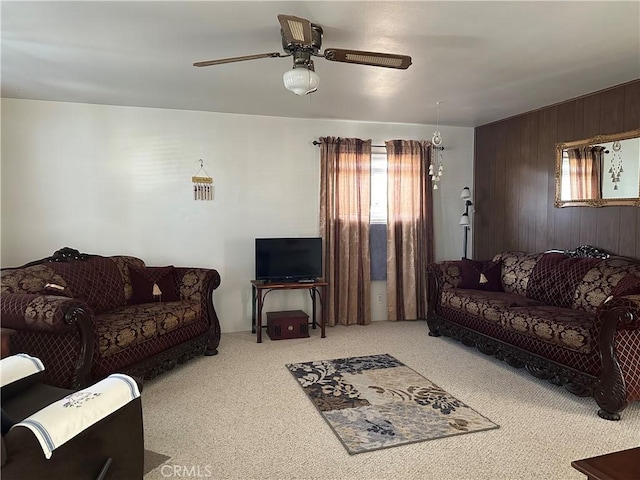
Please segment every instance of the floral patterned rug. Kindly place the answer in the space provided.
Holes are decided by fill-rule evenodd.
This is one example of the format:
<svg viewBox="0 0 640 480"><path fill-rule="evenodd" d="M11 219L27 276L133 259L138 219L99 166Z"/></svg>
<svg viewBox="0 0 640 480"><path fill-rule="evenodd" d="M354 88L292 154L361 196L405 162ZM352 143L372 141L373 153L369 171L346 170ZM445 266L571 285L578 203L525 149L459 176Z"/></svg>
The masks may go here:
<svg viewBox="0 0 640 480"><path fill-rule="evenodd" d="M288 368L350 454L354 454L416 442L496 428L500 427L390 355L389 354L366 356L288 364Z"/></svg>

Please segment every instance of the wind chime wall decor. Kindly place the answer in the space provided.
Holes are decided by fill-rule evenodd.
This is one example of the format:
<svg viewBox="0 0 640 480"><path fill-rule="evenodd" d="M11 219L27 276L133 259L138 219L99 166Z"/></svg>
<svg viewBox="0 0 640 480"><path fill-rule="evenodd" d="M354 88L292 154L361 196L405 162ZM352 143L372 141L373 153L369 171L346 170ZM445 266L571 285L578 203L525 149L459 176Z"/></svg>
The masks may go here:
<svg viewBox="0 0 640 480"><path fill-rule="evenodd" d="M620 141L615 141L612 146L613 154L612 154L610 170L607 172L611 174L611 180L614 185L614 190L618 190L618 185L616 184L620 182L620 176L624 171L622 165L622 146Z"/></svg>
<svg viewBox="0 0 640 480"><path fill-rule="evenodd" d="M429 172L433 185L434 190L438 190L438 183L443 173L443 157L442 152L444 148L442 145L442 137L439 128L439 106L440 102L436 102L437 112L436 130L433 135L431 143L432 143L434 150L437 150L436 154L432 156L432 160L429 166Z"/></svg>
<svg viewBox="0 0 640 480"><path fill-rule="evenodd" d="M206 171L203 166L203 160L199 158L200 167L196 175L192 177L194 200L213 200L213 181ZM205 176L200 176L202 172Z"/></svg>

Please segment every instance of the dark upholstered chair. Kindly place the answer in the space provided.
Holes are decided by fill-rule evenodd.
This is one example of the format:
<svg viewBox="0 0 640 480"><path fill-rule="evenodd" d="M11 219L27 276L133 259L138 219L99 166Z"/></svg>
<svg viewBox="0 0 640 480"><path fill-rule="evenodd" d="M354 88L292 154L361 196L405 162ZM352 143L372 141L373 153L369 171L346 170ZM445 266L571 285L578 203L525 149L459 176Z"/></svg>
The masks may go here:
<svg viewBox="0 0 640 480"><path fill-rule="evenodd" d="M69 395L74 391L42 384L41 380L44 371L2 388L2 461L1 476L3 480L18 479L22 480L35 479L143 479L144 448L141 397L136 398L106 417L94 424L54 450L51 458L47 460L39 442L31 430L23 427L9 428L45 407Z"/></svg>

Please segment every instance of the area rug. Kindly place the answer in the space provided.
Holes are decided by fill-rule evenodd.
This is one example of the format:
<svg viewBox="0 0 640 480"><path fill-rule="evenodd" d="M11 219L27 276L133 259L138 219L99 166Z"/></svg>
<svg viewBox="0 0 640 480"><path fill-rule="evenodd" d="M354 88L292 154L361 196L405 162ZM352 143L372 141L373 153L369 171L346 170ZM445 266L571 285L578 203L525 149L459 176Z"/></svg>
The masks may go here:
<svg viewBox="0 0 640 480"><path fill-rule="evenodd" d="M350 454L354 454L417 442L498 428L494 423L416 372L389 354L376 355L287 364L290 371Z"/></svg>
<svg viewBox="0 0 640 480"><path fill-rule="evenodd" d="M166 455L149 450L145 449L144 452L144 469L143 474L145 475L157 467L165 462L171 458Z"/></svg>

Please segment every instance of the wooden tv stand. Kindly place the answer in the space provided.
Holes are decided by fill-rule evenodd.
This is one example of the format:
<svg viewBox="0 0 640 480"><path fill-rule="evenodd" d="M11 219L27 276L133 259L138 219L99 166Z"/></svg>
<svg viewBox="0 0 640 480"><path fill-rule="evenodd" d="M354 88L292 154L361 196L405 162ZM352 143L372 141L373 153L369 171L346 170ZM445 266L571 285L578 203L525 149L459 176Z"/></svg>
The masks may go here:
<svg viewBox="0 0 640 480"><path fill-rule="evenodd" d="M321 338L325 338L326 312L327 310L323 302L326 297L326 290L328 283L323 281L303 282L293 282L273 283L256 280L252 280L252 332L257 334L257 343L262 343L262 329L267 327L262 325L262 312L265 298L268 293L275 290L293 290L308 289L312 302L312 328L316 329L316 297L319 298L321 305L320 325L321 329Z"/></svg>

